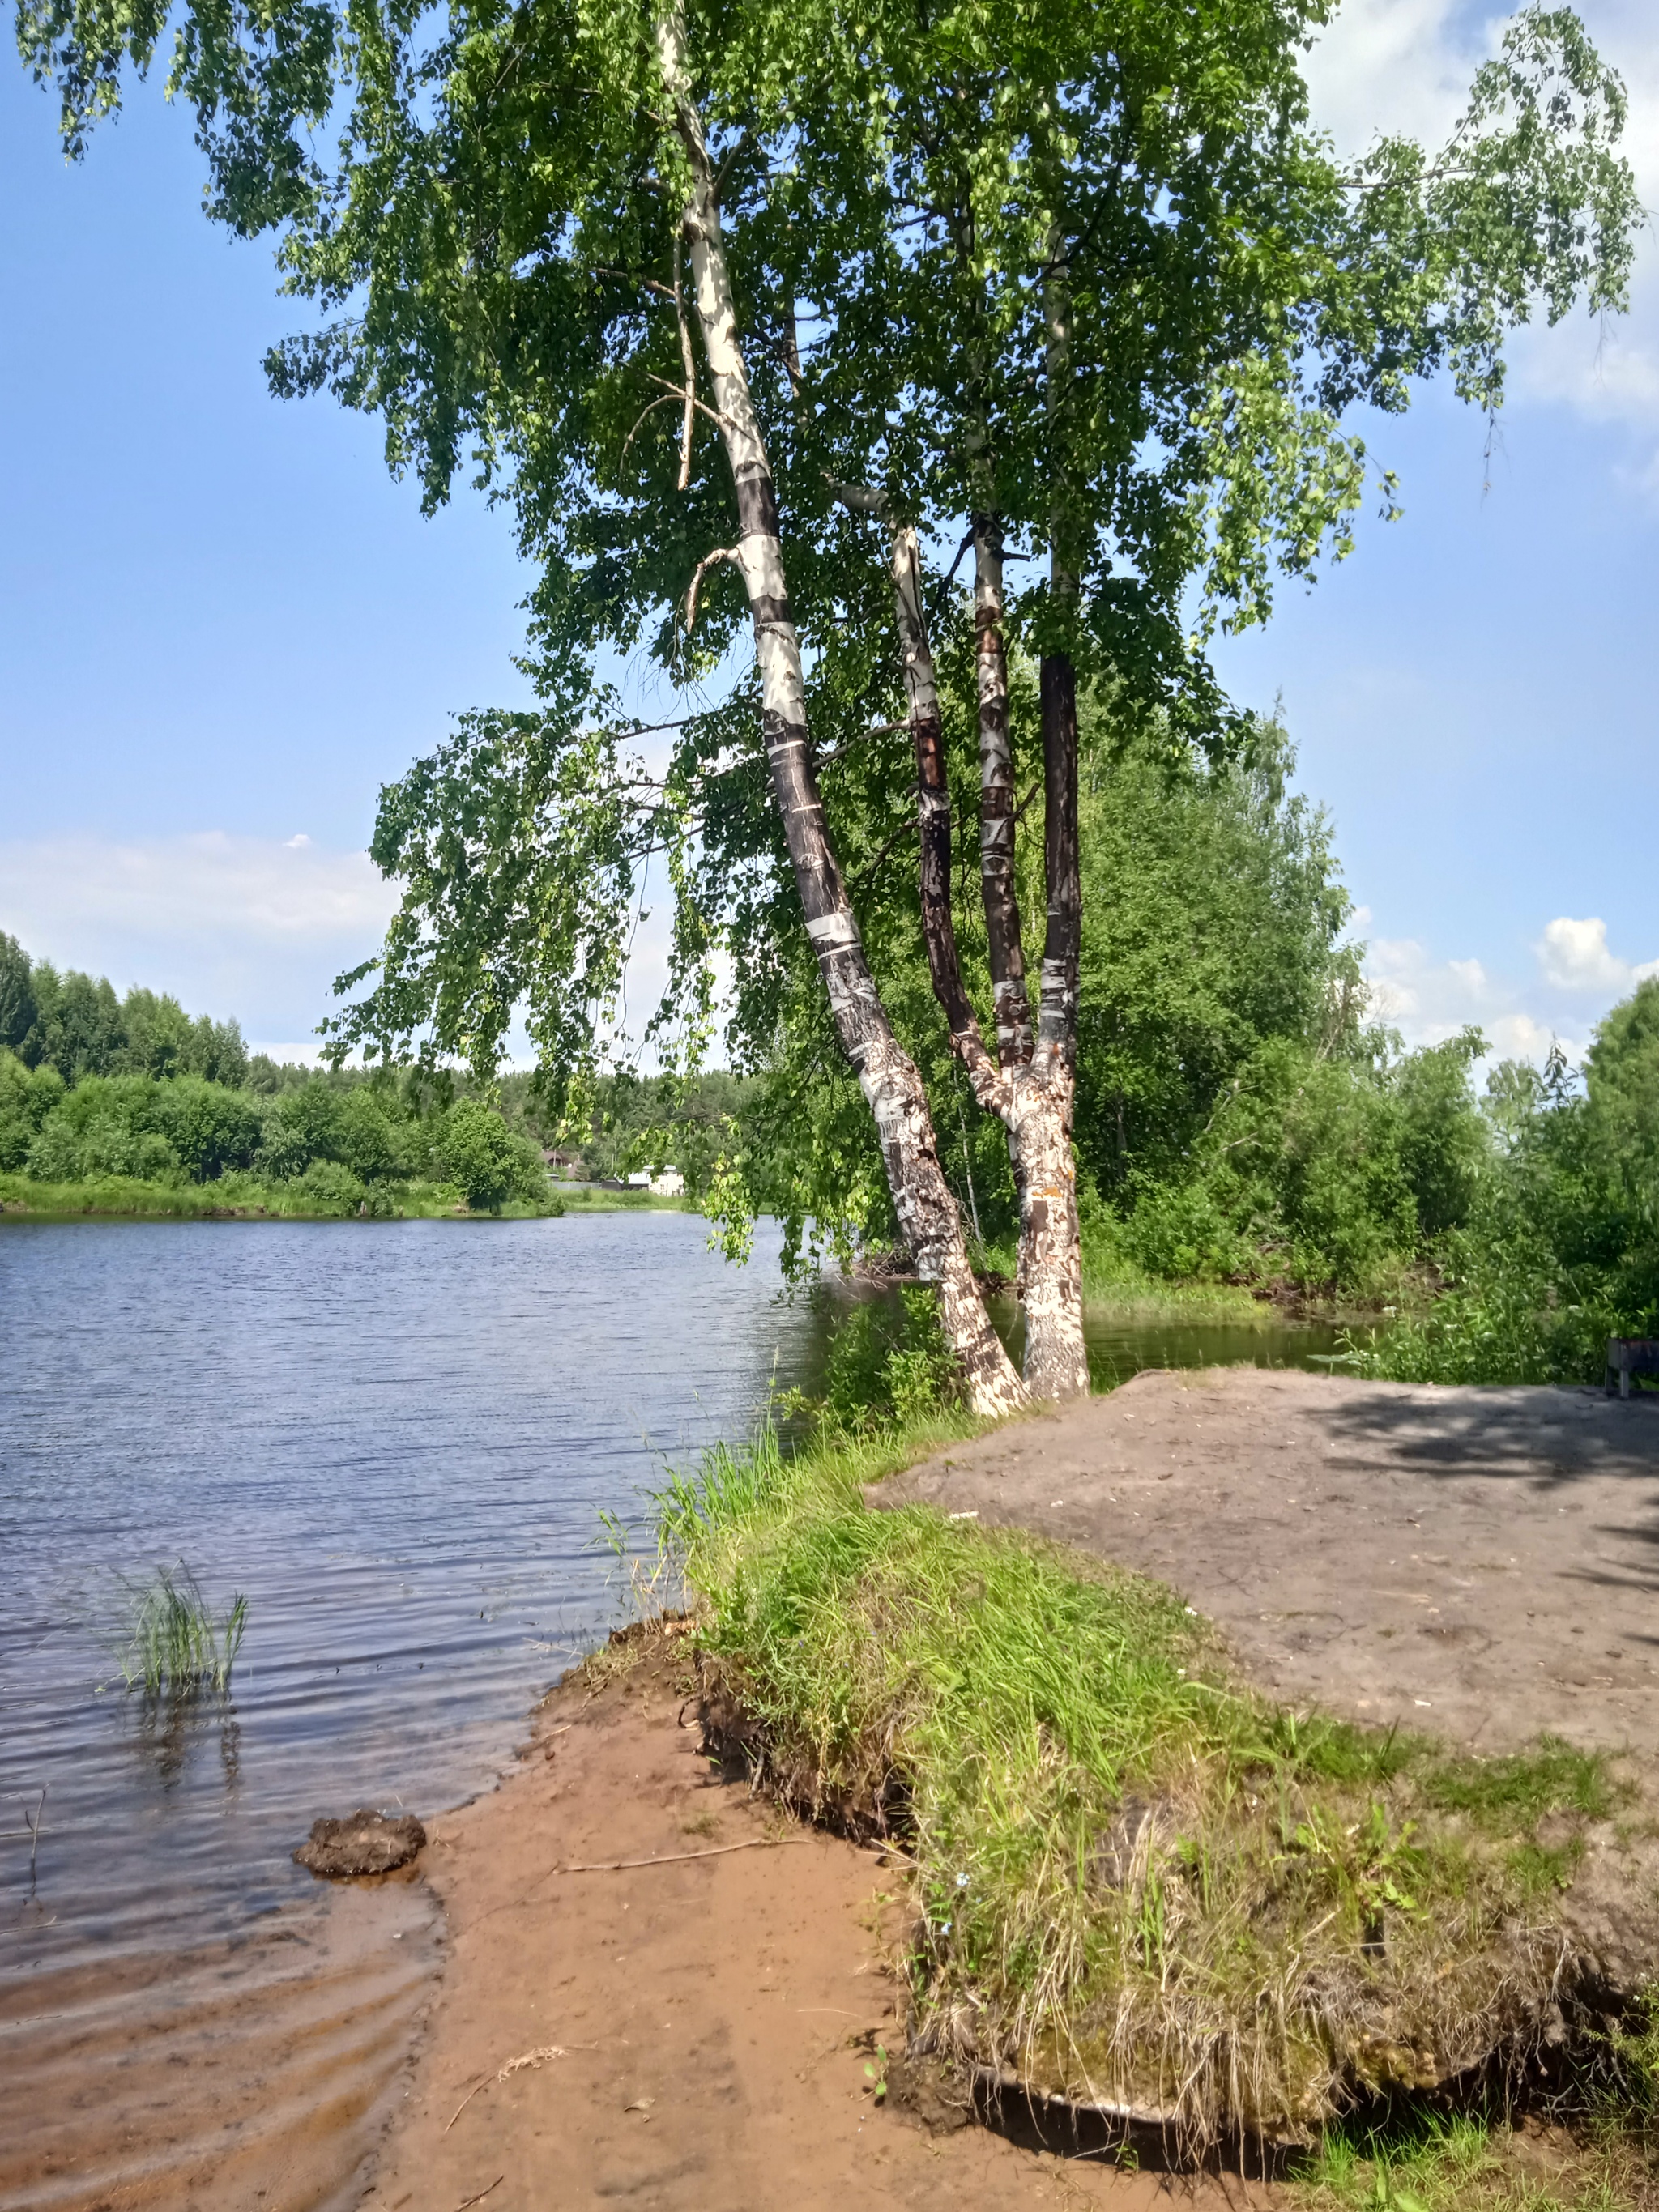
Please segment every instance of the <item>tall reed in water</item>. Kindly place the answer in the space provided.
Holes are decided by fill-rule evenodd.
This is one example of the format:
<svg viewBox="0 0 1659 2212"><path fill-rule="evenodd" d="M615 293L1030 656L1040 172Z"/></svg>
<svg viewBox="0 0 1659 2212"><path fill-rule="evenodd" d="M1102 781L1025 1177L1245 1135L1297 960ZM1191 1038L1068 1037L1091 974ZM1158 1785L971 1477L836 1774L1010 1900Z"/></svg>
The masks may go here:
<svg viewBox="0 0 1659 2212"><path fill-rule="evenodd" d="M143 1688L147 1693L182 1692L200 1688L226 1691L246 1629L246 1599L236 1593L222 1620L216 1621L194 1575L181 1561L176 1571L161 1567L147 1585L127 1587L131 1604L127 1641L119 1662L128 1689Z"/></svg>

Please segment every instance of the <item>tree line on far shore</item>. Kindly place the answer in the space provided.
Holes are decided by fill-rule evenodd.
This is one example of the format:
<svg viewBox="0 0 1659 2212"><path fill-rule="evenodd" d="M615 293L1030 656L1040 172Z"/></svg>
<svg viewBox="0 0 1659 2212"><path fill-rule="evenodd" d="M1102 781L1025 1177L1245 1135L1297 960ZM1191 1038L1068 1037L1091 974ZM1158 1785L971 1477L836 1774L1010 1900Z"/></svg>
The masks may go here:
<svg viewBox="0 0 1659 2212"><path fill-rule="evenodd" d="M1603 1023L1583 1071L1507 1061L1474 1084L1485 1043L1474 1030L1412 1052L1370 1018L1328 819L1290 789L1294 756L1276 724L1258 729L1248 763L1175 772L1150 749L1121 746L1091 708L1083 714L1080 845L1085 883L1076 1142L1086 1276L1092 1288L1144 1281L1243 1285L1261 1294L1405 1310L1375 1357L1389 1372L1444 1380L1569 1379L1597 1375L1604 1335L1659 1332L1659 984L1650 980ZM488 1097L453 1068L318 1071L247 1053L237 1023L189 1018L173 999L51 968L0 936L0 1170L61 1185L115 1176L204 1182L254 1176L332 1212L380 1211L400 1185L455 1185L477 1206L546 1200L545 1148L571 1178L600 1180L672 1163L716 1218L775 1213L796 1252L897 1241L884 1178L855 1086L829 1048L807 972L739 1008L728 1041L739 1070L680 1077L611 1072L574 1116L532 1074L510 1073ZM940 1164L981 1261L1012 1270L1018 1201L1004 1133L961 1083L915 939L902 913L890 933L870 931L890 1006L941 1108ZM976 976L985 949L964 926L961 956ZM892 900L915 898L908 872L894 868ZM1041 864L1022 826L1019 866ZM962 839L964 874L978 866L970 833Z"/></svg>
<svg viewBox="0 0 1659 2212"><path fill-rule="evenodd" d="M137 988L118 998L109 981L31 959L15 939L0 933L0 1173L21 1174L35 1185L82 1186L118 1182L163 1185L225 1184L228 1201L273 1187L289 1206L322 1215L391 1212L395 1192L416 1185L453 1189L475 1210L495 1211L509 1203L545 1208L551 1201L540 1147L492 1103L445 1079L424 1081L325 1073L247 1052L238 1022L188 1017L175 998Z"/></svg>

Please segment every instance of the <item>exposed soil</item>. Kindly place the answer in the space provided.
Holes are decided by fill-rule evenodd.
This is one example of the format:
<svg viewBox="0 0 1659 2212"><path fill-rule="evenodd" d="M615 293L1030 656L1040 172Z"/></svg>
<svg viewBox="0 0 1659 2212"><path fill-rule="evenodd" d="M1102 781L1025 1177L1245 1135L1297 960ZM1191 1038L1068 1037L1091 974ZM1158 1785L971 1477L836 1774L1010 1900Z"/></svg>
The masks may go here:
<svg viewBox="0 0 1659 2212"><path fill-rule="evenodd" d="M453 2212L475 2200L498 2212L618 2203L690 2212L848 2207L1020 2208L1109 2203L1119 2212L1177 2196L1199 2208L1241 2202L1240 2185L1119 2173L969 2125L948 2091L894 2065L891 2102L878 2104L871 2076L902 2048L885 1913L898 1878L870 1850L791 1825L700 1753L682 1664L659 1644L655 1657L593 1694L579 1676L545 1702L521 1771L493 1796L435 1821L423 1864L449 1915L451 1953L408 2097L363 2203L389 2212ZM602 1872L570 1869L643 1857L665 1863Z"/></svg>
<svg viewBox="0 0 1659 2212"><path fill-rule="evenodd" d="M344 1880L387 1874L410 1864L427 1843L426 1829L413 1815L390 1816L372 1808L362 1808L343 1819L320 1818L313 1823L308 1839L292 1854L294 1861L323 1879Z"/></svg>
<svg viewBox="0 0 1659 2212"><path fill-rule="evenodd" d="M1247 1677L1284 1702L1431 1735L1481 1753L1504 1752L1547 1730L1580 1746L1622 1752L1652 1814L1659 1792L1659 1395L1620 1401L1591 1389L1414 1386L1242 1367L1142 1373L1117 1391L991 1433L897 1475L866 1493L877 1506L916 1502L1040 1532L1162 1579L1218 1626ZM1608 1832L1595 1839L1566 1905L1581 1941L1620 1989L1659 1966L1654 1838Z"/></svg>

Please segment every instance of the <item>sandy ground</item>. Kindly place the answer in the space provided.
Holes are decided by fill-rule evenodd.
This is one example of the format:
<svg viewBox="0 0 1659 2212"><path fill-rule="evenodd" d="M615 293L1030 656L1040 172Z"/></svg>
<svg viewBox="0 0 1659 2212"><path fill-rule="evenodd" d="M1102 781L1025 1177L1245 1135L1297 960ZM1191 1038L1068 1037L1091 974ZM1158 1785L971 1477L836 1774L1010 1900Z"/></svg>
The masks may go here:
<svg viewBox="0 0 1659 2212"><path fill-rule="evenodd" d="M1185 1373L1144 1372L1121 1389L1048 1417L1006 1427L901 1474L866 1493L878 1505L918 1501L1040 1531L1165 1580L1218 1626L1253 1680L1287 1702L1433 1732L1492 1753L1549 1729L1580 1743L1659 1752L1659 1395L1623 1402L1589 1390L1416 1387L1279 1370L1224 1367Z"/></svg>
<svg viewBox="0 0 1659 2212"><path fill-rule="evenodd" d="M866 2071L871 2045L896 2043L883 1900L896 1880L869 1851L790 1826L699 1755L697 1730L678 1724L684 1683L659 1665L588 1698L579 1683L553 1693L521 1768L495 1794L437 1822L423 1863L451 1921L451 1953L408 2097L363 2203L379 2212L455 2212L477 2202L495 2212L549 2212L614 2203L685 2212L843 2212L847 2204L988 2211L1109 2203L1119 2212L1175 2198L1199 2208L1243 2202L1241 2185L1122 2174L1017 2145L974 2124L940 2133L873 2100ZM579 1874L574 1864L642 1858L669 1863ZM770 1836L787 1838L781 1848L715 1849ZM501 2077L511 2061L555 2051Z"/></svg>

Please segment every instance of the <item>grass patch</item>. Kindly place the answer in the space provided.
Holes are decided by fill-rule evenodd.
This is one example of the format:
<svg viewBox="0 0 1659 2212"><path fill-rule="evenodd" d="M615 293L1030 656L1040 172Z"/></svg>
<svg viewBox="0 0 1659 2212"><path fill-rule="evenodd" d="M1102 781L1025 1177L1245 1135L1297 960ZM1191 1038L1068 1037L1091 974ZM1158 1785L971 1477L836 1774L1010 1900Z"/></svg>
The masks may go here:
<svg viewBox="0 0 1659 2212"><path fill-rule="evenodd" d="M246 1628L246 1598L235 1594L222 1619L216 1619L193 1574L181 1562L176 1570L161 1568L148 1584L129 1587L130 1616L119 1665L128 1689L143 1689L148 1695L179 1695L203 1689L227 1691Z"/></svg>
<svg viewBox="0 0 1659 2212"><path fill-rule="evenodd" d="M1287 2193L1300 2212L1623 2212L1643 2197L1646 2166L1629 2145L1594 2135L1575 2138L1559 2131L1519 2132L1505 2121L1479 2115L1420 2115L1372 2130L1335 2126L1295 2173Z"/></svg>
<svg viewBox="0 0 1659 2212"><path fill-rule="evenodd" d="M267 1182L248 1174L233 1172L210 1182L172 1184L112 1176L70 1183L43 1183L21 1175L0 1175L0 1212L30 1218L223 1218L306 1219L356 1218L365 1203L371 1218L448 1218L464 1213L452 1187L418 1183L338 1192L300 1177L289 1182ZM552 1193L544 1206L509 1200L493 1218L534 1218L563 1212L560 1194Z"/></svg>
<svg viewBox="0 0 1659 2212"><path fill-rule="evenodd" d="M578 1183L559 1182L556 1192L567 1211L575 1212L595 1212L623 1211L696 1212L696 1203L688 1197L654 1194L647 1190L611 1190Z"/></svg>
<svg viewBox="0 0 1659 2212"><path fill-rule="evenodd" d="M1502 2053L1518 2058L1534 2045L1571 1977L1569 1948L1554 1905L1586 1829L1619 1800L1605 1762L1550 1740L1504 1760L1452 1758L1430 1741L1288 1712L1232 1679L1207 1626L1163 1586L1016 1533L984 1529L923 1508L868 1511L860 1486L969 1428L949 1413L872 1434L828 1437L791 1459L769 1433L746 1453L717 1449L659 1498L660 1539L695 1595L710 1720L799 1810L860 1832L897 1833L913 1863L916 1923L908 1967L916 2043L966 2069L1014 2068L1030 2088L1160 2121L1192 2154L1233 2130L1305 2141L1357 2097L1430 2088Z"/></svg>

